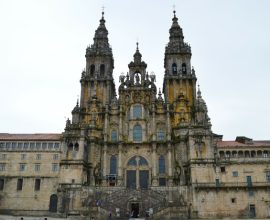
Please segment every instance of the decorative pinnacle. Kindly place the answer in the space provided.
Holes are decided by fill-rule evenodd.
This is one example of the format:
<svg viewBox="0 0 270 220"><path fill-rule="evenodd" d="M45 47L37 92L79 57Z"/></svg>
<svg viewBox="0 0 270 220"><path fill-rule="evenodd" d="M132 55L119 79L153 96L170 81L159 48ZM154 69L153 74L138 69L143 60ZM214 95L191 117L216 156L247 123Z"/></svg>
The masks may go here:
<svg viewBox="0 0 270 220"><path fill-rule="evenodd" d="M200 89L200 85L198 83L198 89L197 94L198 98L202 98Z"/></svg>
<svg viewBox="0 0 270 220"><path fill-rule="evenodd" d="M138 40L136 43L136 48L137 52L139 49L138 44L139 46Z"/></svg>

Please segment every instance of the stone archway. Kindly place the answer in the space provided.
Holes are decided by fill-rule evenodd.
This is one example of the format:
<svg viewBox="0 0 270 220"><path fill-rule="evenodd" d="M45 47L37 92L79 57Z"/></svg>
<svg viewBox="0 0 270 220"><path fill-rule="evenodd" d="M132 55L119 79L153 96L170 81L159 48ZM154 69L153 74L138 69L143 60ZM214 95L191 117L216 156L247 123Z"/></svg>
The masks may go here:
<svg viewBox="0 0 270 220"><path fill-rule="evenodd" d="M136 189L147 189L149 185L149 168L147 160L144 157L140 156L133 156L133 157L129 159L127 163L126 178L126 186L127 188Z"/></svg>

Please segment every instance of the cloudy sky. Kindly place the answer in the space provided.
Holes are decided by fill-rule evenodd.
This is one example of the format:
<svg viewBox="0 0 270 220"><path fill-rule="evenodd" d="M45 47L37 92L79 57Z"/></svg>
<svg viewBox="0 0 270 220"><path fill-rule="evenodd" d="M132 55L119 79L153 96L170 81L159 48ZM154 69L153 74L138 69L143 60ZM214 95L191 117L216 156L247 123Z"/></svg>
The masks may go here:
<svg viewBox="0 0 270 220"><path fill-rule="evenodd" d="M148 71L157 74L157 86L162 88L162 83L164 71L163 64L165 46L168 41L174 3L180 24L184 32L185 39L192 47L192 60L202 92L203 97L207 103L213 132L224 135L225 140L232 140L238 135L244 135L254 139L270 139L269 127L270 123L270 20L270 0L206 0L202 1L196 0L138 0L134 1L118 0L106 0L102 1L88 0L23 0L0 0L0 98L1 102L0 119L0 132L21 133L63 132L66 118L71 116L70 112L73 108L80 93L80 75L85 65L85 50L88 45L93 43L94 31L98 26L103 4L105 8L106 25L109 32L109 40L112 47L115 61L114 77L117 83L120 72L128 72L127 64L132 60L137 40L144 60L148 65Z"/></svg>

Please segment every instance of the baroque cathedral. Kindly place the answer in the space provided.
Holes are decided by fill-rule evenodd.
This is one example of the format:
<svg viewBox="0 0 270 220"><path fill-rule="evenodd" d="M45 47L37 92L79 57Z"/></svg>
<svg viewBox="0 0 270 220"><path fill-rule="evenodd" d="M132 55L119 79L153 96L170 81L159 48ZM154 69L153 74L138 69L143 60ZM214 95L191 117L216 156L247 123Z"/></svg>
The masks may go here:
<svg viewBox="0 0 270 220"><path fill-rule="evenodd" d="M202 97L200 89L196 84L197 78L191 63L191 46L184 41L184 36L174 10L172 22L169 32L169 41L165 48L163 86L162 91L157 89L154 74L148 74L147 65L142 59L138 43L132 60L128 65L129 73L120 75L117 95L113 76L114 62L112 50L110 46L103 12L98 27L95 32L93 44L86 49L86 67L80 76L81 92L80 99L72 111L72 118L67 120L64 132L60 134L0 134L0 214L49 216L103 219L126 219L130 218L175 219L239 217L244 218L266 218L270 216L270 141L256 141L240 135L234 141L223 141L222 136L212 132L206 104Z"/></svg>

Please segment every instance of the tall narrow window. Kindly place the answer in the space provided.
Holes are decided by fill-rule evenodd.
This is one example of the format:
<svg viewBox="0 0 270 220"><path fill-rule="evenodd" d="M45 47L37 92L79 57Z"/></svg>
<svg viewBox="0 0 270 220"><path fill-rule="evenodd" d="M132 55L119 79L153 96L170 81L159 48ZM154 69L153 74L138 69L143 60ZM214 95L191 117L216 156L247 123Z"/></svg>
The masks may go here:
<svg viewBox="0 0 270 220"><path fill-rule="evenodd" d="M133 108L133 117L134 119L141 118L142 118L142 106L140 105L134 105Z"/></svg>
<svg viewBox="0 0 270 220"><path fill-rule="evenodd" d="M220 185L220 180L218 178L215 180L216 186L217 187L221 186Z"/></svg>
<svg viewBox="0 0 270 220"><path fill-rule="evenodd" d="M22 190L23 184L23 179L21 178L20 177L17 181L17 190L20 191Z"/></svg>
<svg viewBox="0 0 270 220"><path fill-rule="evenodd" d="M267 171L266 174L266 181L269 182L270 182L270 171Z"/></svg>
<svg viewBox="0 0 270 220"><path fill-rule="evenodd" d="M246 176L247 183L248 187L252 187L252 177L250 176Z"/></svg>
<svg viewBox="0 0 270 220"><path fill-rule="evenodd" d="M111 133L111 140L112 142L116 142L117 140L117 131L116 130L112 130Z"/></svg>
<svg viewBox="0 0 270 220"><path fill-rule="evenodd" d="M184 62L182 65L182 73L185 74L187 73L186 64Z"/></svg>
<svg viewBox="0 0 270 220"><path fill-rule="evenodd" d="M104 77L105 73L105 66L106 65L102 64L100 66L100 76L103 77Z"/></svg>
<svg viewBox="0 0 270 220"><path fill-rule="evenodd" d="M178 64L174 63L172 65L172 72L175 76L177 73L177 65Z"/></svg>
<svg viewBox="0 0 270 220"><path fill-rule="evenodd" d="M75 143L74 148L75 151L79 151L79 144L77 143Z"/></svg>
<svg viewBox="0 0 270 220"><path fill-rule="evenodd" d="M163 155L162 154L159 158L159 174L164 174L165 172L165 159Z"/></svg>
<svg viewBox="0 0 270 220"><path fill-rule="evenodd" d="M94 75L95 69L95 65L92 64L90 67L90 76L93 77Z"/></svg>
<svg viewBox="0 0 270 220"><path fill-rule="evenodd" d="M117 159L115 155L112 155L110 159L110 174L116 174L117 172Z"/></svg>
<svg viewBox="0 0 270 220"><path fill-rule="evenodd" d="M135 125L133 128L133 141L142 141L142 127L139 125Z"/></svg>
<svg viewBox="0 0 270 220"><path fill-rule="evenodd" d="M4 179L1 178L0 181L0 191L3 191L4 187Z"/></svg>
<svg viewBox="0 0 270 220"><path fill-rule="evenodd" d="M6 165L5 163L0 163L0 171L5 171Z"/></svg>
<svg viewBox="0 0 270 220"><path fill-rule="evenodd" d="M39 179L35 179L35 191L39 191L40 190L40 186L41 180Z"/></svg>

